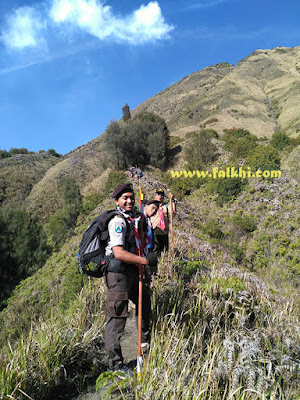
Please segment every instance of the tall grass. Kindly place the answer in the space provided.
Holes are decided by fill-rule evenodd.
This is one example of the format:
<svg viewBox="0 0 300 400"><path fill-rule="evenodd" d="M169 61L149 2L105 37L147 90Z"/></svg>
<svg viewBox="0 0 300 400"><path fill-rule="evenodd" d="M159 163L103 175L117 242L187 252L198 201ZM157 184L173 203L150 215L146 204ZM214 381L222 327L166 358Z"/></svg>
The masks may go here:
<svg viewBox="0 0 300 400"><path fill-rule="evenodd" d="M68 381L74 372L69 369L69 365L74 365L74 360L77 360L79 353L84 357L84 349L91 345L102 333L105 319L104 308L105 297L103 293L103 285L97 285L87 282L67 315L53 316L47 320L42 318L32 325L27 335L23 335L14 343L9 342L0 359L0 393L4 399L13 398L21 399L36 396L40 398L47 395L52 387Z"/></svg>
<svg viewBox="0 0 300 400"><path fill-rule="evenodd" d="M172 268L173 263L169 254L164 254L160 264L160 274L153 284L153 325L150 351L144 360L142 379L138 382L133 379L128 384L127 391L121 390L122 397L126 392L126 399L207 400L233 399L238 400L294 400L300 397L300 329L297 311L292 301L276 300L266 290L260 291L259 287L252 284L249 276L244 273L244 280L239 283L236 279L226 278L218 279L215 270L202 272L203 265L199 262L199 269L189 281L185 279L184 270L175 272Z"/></svg>
<svg viewBox="0 0 300 400"><path fill-rule="evenodd" d="M169 253L165 253L160 260L159 273L152 284L152 337L150 350L144 361L141 381L129 380L127 389L119 393L127 399L210 400L234 399L239 400L294 400L300 397L300 329L297 309L292 300L273 297L264 286L259 286L249 274L241 274L240 278L218 274L218 269L196 262L189 266L189 274L174 261ZM46 319L41 316L39 321L34 323L26 336L22 335L17 342L9 343L0 358L0 389L3 399L48 398L52 388L72 380L77 372L77 378L84 379L85 370L80 371L80 361L89 363L89 368L96 368L91 373L95 375L104 370L93 358L93 342L103 349L102 339L105 316L105 288L102 280L94 281L87 280L84 287L67 313Z"/></svg>

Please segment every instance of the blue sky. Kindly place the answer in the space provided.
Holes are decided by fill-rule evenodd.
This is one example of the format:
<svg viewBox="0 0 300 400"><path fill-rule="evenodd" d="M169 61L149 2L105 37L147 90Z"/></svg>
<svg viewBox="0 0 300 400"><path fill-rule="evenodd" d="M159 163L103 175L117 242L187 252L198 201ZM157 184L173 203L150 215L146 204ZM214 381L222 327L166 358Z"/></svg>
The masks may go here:
<svg viewBox="0 0 300 400"><path fill-rule="evenodd" d="M210 65L222 62L236 63L257 49L270 49L280 46L294 47L300 45L300 0L182 0L140 1L104 0L0 0L0 149L19 148L23 147L33 151L46 150L53 148L59 153L64 154L100 135L112 119L120 119L122 106L127 102L132 109L147 99L189 74Z"/></svg>

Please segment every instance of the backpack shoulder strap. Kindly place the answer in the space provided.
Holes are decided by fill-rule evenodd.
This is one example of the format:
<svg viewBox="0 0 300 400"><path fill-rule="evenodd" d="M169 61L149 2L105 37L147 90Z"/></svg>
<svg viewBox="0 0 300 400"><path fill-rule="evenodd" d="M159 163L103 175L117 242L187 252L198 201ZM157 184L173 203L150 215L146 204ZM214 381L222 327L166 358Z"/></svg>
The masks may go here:
<svg viewBox="0 0 300 400"><path fill-rule="evenodd" d="M101 240L107 240L109 235L108 232L108 225L111 220L117 215L121 217L125 221L127 229L128 231L129 229L129 224L127 220L119 211L115 210L109 210L102 213L99 218L99 225L101 233Z"/></svg>

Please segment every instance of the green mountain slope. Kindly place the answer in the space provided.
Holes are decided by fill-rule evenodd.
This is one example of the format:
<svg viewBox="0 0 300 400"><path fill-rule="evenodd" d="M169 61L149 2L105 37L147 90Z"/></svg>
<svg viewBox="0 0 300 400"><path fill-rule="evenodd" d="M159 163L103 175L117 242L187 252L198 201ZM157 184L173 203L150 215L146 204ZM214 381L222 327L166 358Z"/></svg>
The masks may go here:
<svg viewBox="0 0 300 400"><path fill-rule="evenodd" d="M0 160L0 204L13 203L22 204L32 189L34 185L38 183L43 177L47 171L49 169L60 161L62 157L58 157L45 153L37 153L35 154L18 154L11 157Z"/></svg>
<svg viewBox="0 0 300 400"><path fill-rule="evenodd" d="M270 137L277 130L282 130L291 135L295 135L300 129L297 108L299 101L300 67L300 47L293 48L276 48L272 50L258 50L239 62L235 67L228 64L217 64L190 75L149 99L136 108L134 112L142 110L152 111L166 119L172 135L184 136L188 132L199 128L199 124L215 129L219 134L223 134L223 129L240 128L246 129L258 137Z"/></svg>

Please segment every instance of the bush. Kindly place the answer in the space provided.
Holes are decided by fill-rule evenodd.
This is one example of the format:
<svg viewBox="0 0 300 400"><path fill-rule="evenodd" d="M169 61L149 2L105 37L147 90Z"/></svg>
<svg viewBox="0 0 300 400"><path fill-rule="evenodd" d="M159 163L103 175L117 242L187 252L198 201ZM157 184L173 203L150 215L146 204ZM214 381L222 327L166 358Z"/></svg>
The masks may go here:
<svg viewBox="0 0 300 400"><path fill-rule="evenodd" d="M288 136L284 133L280 132L275 132L272 136L270 143L270 145L279 150L282 150L290 144L290 140Z"/></svg>
<svg viewBox="0 0 300 400"><path fill-rule="evenodd" d="M203 130L198 133L194 132L189 135L190 137L187 144L184 149L184 159L187 164L187 169L192 170L198 170L202 168L206 165L215 160L216 156L216 151L217 149L214 143L212 143L212 138L211 134L204 130Z"/></svg>
<svg viewBox="0 0 300 400"><path fill-rule="evenodd" d="M257 138L248 131L247 130L239 129L233 128L235 129L224 130L225 133L222 139L225 142L224 149L231 152L234 159L245 158L257 145Z"/></svg>
<svg viewBox="0 0 300 400"><path fill-rule="evenodd" d="M148 112L143 112L138 114L133 118L128 119L126 123L122 122L111 121L106 130L105 142L107 150L110 154L111 165L118 169L126 169L131 165L145 166L149 164L159 168L164 169L167 163L167 156L169 141L168 131L167 126L164 120L155 114Z"/></svg>
<svg viewBox="0 0 300 400"><path fill-rule="evenodd" d="M248 214L243 214L243 212L236 212L232 218L231 221L234 227L238 230L243 233L252 233L255 229L256 231L256 222L254 218L250 215Z"/></svg>
<svg viewBox="0 0 300 400"><path fill-rule="evenodd" d="M0 160L1 158L5 158L9 157L9 153L5 150L0 150Z"/></svg>
<svg viewBox="0 0 300 400"><path fill-rule="evenodd" d="M244 187L247 183L247 179L237 178L222 178L218 179L211 179L207 187L208 192L215 194L219 194L215 201L220 205L222 205L225 203L235 199L240 194Z"/></svg>
<svg viewBox="0 0 300 400"><path fill-rule="evenodd" d="M266 145L258 145L250 152L246 159L246 165L250 167L253 170L259 170L263 171L268 170L280 170L280 156L278 152L274 147Z"/></svg>
<svg viewBox="0 0 300 400"><path fill-rule="evenodd" d="M209 220L203 229L205 233L209 235L211 238L218 239L222 239L224 236L224 234L221 229L223 227L214 219Z"/></svg>
<svg viewBox="0 0 300 400"><path fill-rule="evenodd" d="M172 178L169 173L164 173L162 179L167 183L175 197L179 199L180 200L181 199L186 195L190 195L192 191L197 189L201 187L204 183L205 179L198 178L195 176L191 178L186 178L182 177L176 178Z"/></svg>
<svg viewBox="0 0 300 400"><path fill-rule="evenodd" d="M170 148L174 147L179 144L183 142L185 140L183 139L178 136L170 136L169 139L169 146Z"/></svg>
<svg viewBox="0 0 300 400"><path fill-rule="evenodd" d="M9 152L11 156L12 155L21 154L26 154L28 153L28 149L24 148L11 148Z"/></svg>
<svg viewBox="0 0 300 400"><path fill-rule="evenodd" d="M49 220L49 230L52 240L53 245L55 250L58 250L66 238L70 237L76 224L77 218L81 210L82 206L82 197L78 186L75 181L73 177L68 177L63 179L61 183L61 187L63 200L64 205L62 210L52 216Z"/></svg>
<svg viewBox="0 0 300 400"><path fill-rule="evenodd" d="M85 198L84 202L82 206L82 211L84 214L88 214L96 208L101 201L101 197L100 193L92 193L85 197Z"/></svg>
<svg viewBox="0 0 300 400"><path fill-rule="evenodd" d="M53 149L49 149L47 152L48 154L56 157L59 157L62 156Z"/></svg>

